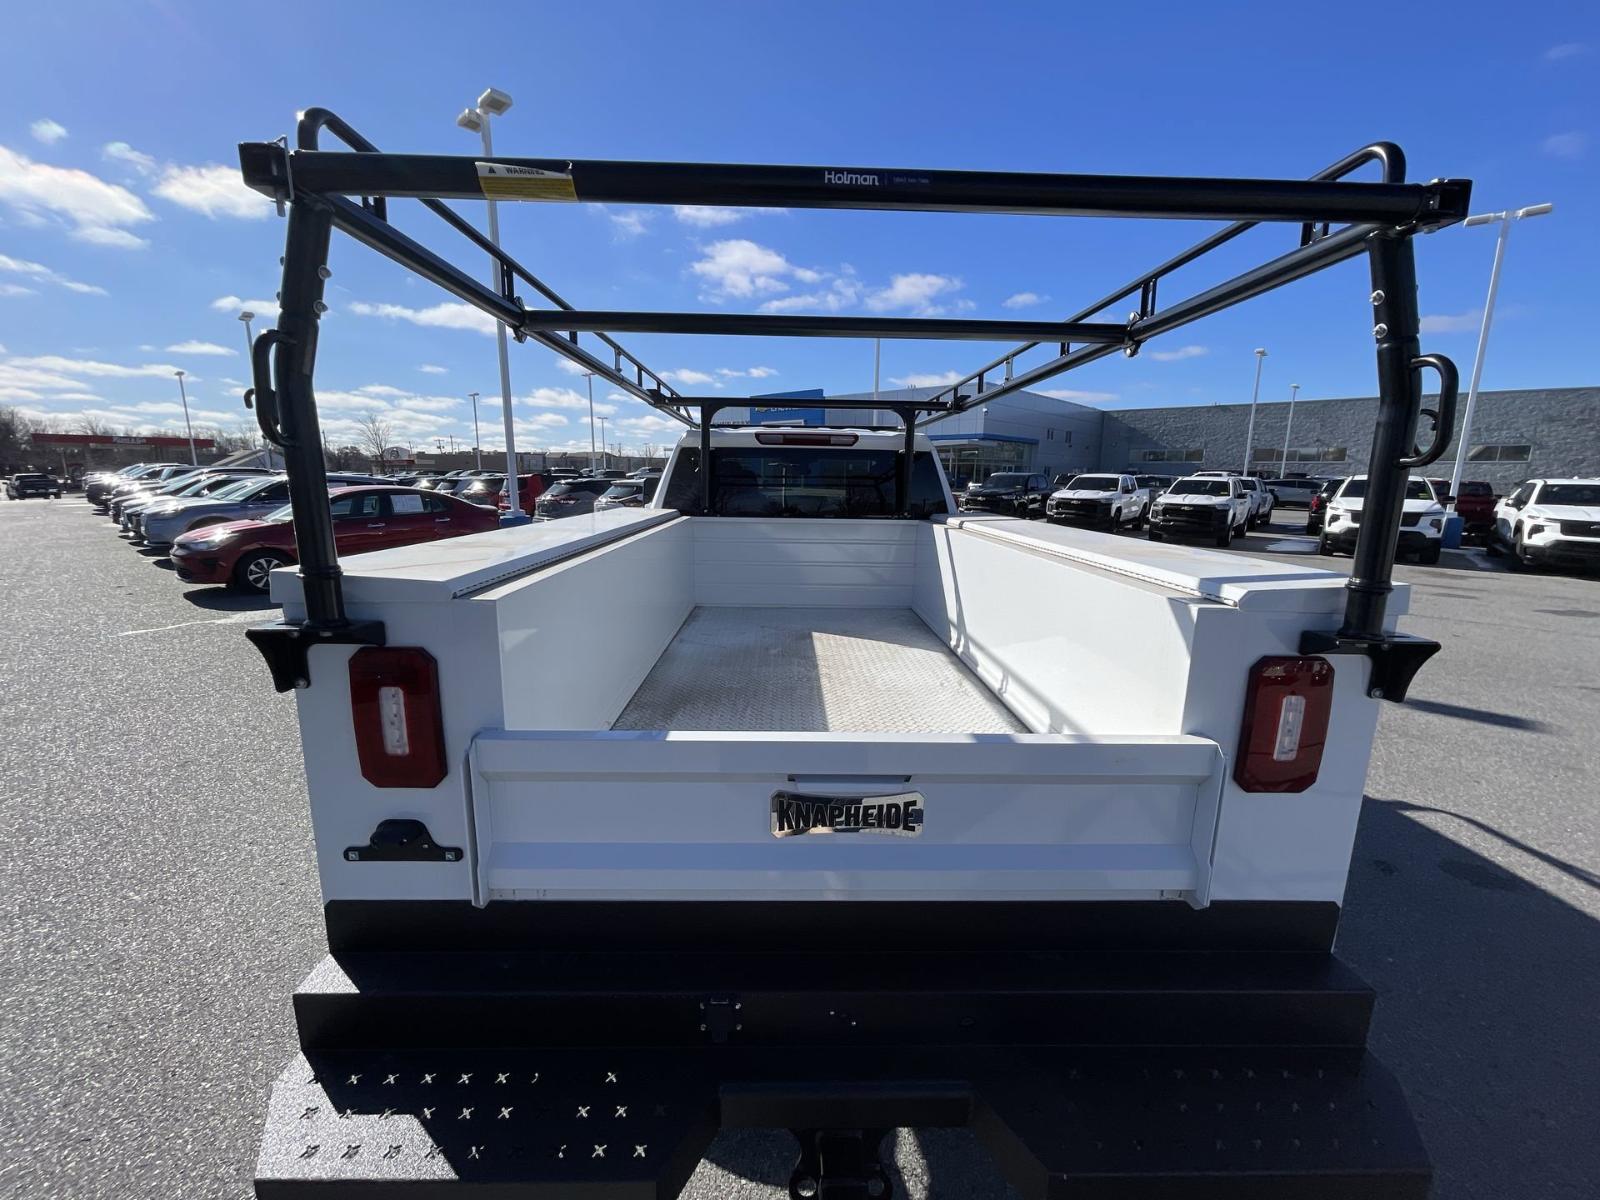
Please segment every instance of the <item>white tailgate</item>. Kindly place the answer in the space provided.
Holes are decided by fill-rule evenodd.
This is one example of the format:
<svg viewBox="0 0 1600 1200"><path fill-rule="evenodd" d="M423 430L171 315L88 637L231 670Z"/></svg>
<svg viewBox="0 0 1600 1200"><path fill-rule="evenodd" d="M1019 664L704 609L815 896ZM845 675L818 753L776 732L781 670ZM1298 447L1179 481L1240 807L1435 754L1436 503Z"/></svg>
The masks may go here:
<svg viewBox="0 0 1600 1200"><path fill-rule="evenodd" d="M505 899L887 899L1146 898L1177 895L1198 906L1207 902L1223 757L1214 741L1190 736L1111 737L1039 734L672 733L605 731L485 731L475 739L471 754L477 903ZM771 796L778 790L826 796L919 793L925 820L916 837L860 832L778 837L772 833Z"/></svg>

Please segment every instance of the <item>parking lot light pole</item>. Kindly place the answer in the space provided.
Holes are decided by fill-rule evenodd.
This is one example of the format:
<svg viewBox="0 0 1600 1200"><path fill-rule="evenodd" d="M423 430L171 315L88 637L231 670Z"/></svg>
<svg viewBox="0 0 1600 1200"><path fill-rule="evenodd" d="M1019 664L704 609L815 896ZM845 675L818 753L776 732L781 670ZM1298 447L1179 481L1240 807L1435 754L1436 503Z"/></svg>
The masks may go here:
<svg viewBox="0 0 1600 1200"><path fill-rule="evenodd" d="M468 394L472 403L474 430L475 469L482 471L478 408L479 393L475 391Z"/></svg>
<svg viewBox="0 0 1600 1200"><path fill-rule="evenodd" d="M1249 475L1250 454L1263 364L1268 352L1265 348L1257 348L1254 352L1257 358L1257 365L1251 403L1244 450L1244 462L1242 474Z"/></svg>
<svg viewBox="0 0 1600 1200"><path fill-rule="evenodd" d="M243 323L246 341L247 353L247 366L252 349L253 343L251 329L251 323L255 317L255 313L243 309L236 318Z"/></svg>
<svg viewBox="0 0 1600 1200"><path fill-rule="evenodd" d="M593 404L593 372L583 372L587 380L590 435L591 441L590 468L592 473L597 469L595 431L595 418Z"/></svg>
<svg viewBox="0 0 1600 1200"><path fill-rule="evenodd" d="M520 508L514 433L514 420L505 325L497 321L495 327L502 396L506 462L508 508L504 518L507 523L523 523L526 519ZM512 105L512 97L494 88L488 88L479 97L475 106L462 111L456 122L461 128L480 133L484 159L493 158L490 117L505 113ZM487 202L489 239L497 249L500 243L496 201L490 198ZM501 272L498 260L491 258L491 285L499 292Z"/></svg>
<svg viewBox="0 0 1600 1200"><path fill-rule="evenodd" d="M1518 209L1470 216L1464 222L1464 226L1479 226L1496 222L1500 224L1489 284L1461 427L1456 458L1449 489L1450 497L1458 496L1465 465L1470 448L1470 438L1479 386L1509 232L1514 221L1550 213L1554 209L1552 204L1544 203Z"/></svg>
<svg viewBox="0 0 1600 1200"><path fill-rule="evenodd" d="M1295 401L1300 385L1292 382L1288 412L1286 422L1286 429L1282 456L1280 464L1280 475L1286 475L1288 460L1287 456L1289 451Z"/></svg>
<svg viewBox="0 0 1600 1200"><path fill-rule="evenodd" d="M187 404L186 393L183 381L185 374L184 370L178 369L175 374L180 387L180 397L184 413L192 465L198 465L197 453Z"/></svg>
<svg viewBox="0 0 1600 1200"><path fill-rule="evenodd" d="M608 467L609 449L608 445L605 439L605 427L607 419L604 415L599 418L600 428L600 442L602 458L602 467Z"/></svg>

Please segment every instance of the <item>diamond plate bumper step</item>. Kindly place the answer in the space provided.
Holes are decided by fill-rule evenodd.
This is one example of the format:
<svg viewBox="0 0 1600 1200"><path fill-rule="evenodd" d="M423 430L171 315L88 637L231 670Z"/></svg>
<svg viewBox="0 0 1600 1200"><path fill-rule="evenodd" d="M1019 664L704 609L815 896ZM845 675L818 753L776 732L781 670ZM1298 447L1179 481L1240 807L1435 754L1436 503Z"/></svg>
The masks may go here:
<svg viewBox="0 0 1600 1200"><path fill-rule="evenodd" d="M720 1126L807 1129L970 1125L1023 1197L1113 1200L1198 1197L1375 1200L1425 1197L1430 1173L1403 1099L1390 1075L1364 1052L1340 1050L1144 1050L966 1047L811 1052L729 1048L665 1051L623 1049L314 1051L291 1062L272 1091L269 1122L257 1167L256 1194L264 1200L390 1197L675 1197Z"/></svg>

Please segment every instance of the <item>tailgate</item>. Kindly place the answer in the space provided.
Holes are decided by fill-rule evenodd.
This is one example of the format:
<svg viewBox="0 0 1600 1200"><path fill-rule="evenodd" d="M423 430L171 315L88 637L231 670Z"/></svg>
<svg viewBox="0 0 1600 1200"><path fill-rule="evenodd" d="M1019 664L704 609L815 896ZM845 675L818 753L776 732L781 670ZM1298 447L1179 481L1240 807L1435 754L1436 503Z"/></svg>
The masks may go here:
<svg viewBox="0 0 1600 1200"><path fill-rule="evenodd" d="M1206 902L1224 759L1215 742L1191 736L1107 737L1038 734L932 735L574 731L485 731L474 740L471 755L475 900L526 899L910 899L1183 898L1198 906Z"/></svg>

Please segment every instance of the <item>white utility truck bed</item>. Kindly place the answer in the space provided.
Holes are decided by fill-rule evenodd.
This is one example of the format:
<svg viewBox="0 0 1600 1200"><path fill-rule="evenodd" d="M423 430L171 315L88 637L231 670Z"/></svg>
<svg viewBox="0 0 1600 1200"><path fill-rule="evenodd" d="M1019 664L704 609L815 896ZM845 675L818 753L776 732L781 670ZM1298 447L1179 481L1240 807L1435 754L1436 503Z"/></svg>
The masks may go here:
<svg viewBox="0 0 1600 1200"><path fill-rule="evenodd" d="M736 608L696 606L611 728L621 730L744 730L751 731L1005 733L1026 732L1024 727L910 608Z"/></svg>

